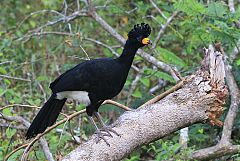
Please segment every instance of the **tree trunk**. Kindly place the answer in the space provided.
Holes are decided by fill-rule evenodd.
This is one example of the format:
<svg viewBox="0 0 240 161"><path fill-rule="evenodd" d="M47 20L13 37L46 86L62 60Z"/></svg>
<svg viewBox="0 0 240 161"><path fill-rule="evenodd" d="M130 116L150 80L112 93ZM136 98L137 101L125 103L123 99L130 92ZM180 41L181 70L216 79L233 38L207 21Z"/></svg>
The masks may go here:
<svg viewBox="0 0 240 161"><path fill-rule="evenodd" d="M155 103L132 111L128 111L122 114L119 118L113 125L114 129L122 136L120 137L113 134L113 138L109 137L107 139L111 146L108 146L102 139L97 145L95 140L96 136L94 135L85 143L84 143L74 150L63 159L65 161L81 160L90 161L97 161L120 160L130 154L135 149L145 144L147 144L170 134L180 129L196 123L199 123L208 120L213 124L221 125L221 122L217 119L220 115L222 111L222 106L227 95L226 88L224 84L224 78L225 76L221 53L214 50L211 46L204 51L206 55L201 68L195 75L192 75L184 79L184 84L182 88L166 96L166 97Z"/></svg>

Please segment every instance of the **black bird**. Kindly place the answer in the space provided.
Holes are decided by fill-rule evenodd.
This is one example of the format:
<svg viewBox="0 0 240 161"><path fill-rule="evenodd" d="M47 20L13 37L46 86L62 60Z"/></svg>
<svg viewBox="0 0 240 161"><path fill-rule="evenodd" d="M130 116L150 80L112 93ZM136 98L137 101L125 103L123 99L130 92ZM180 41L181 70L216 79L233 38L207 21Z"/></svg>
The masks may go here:
<svg viewBox="0 0 240 161"><path fill-rule="evenodd" d="M97 143L101 138L108 144L104 136L107 136L106 133L111 136L110 131L118 135L113 129L108 126L103 122L101 117L98 112L98 109L105 100L110 99L116 96L122 89L126 81L127 76L135 55L138 49L142 47L151 43L150 39L147 37L151 34L151 29L149 25L144 23L135 25L133 29L128 33L128 38L124 46L123 52L119 57L115 59L109 58L105 58L95 59L87 61L81 63L59 76L55 81L50 84L50 87L52 91L52 94L48 100L43 106L34 119L28 130L26 134L26 138L28 139L33 137L40 133L44 132L46 128L52 125L56 122L58 116L64 104L68 97L79 102L86 104L86 111L90 121L92 122L96 129L97 139ZM101 131L98 127L92 117L94 115L98 119L102 126Z"/></svg>

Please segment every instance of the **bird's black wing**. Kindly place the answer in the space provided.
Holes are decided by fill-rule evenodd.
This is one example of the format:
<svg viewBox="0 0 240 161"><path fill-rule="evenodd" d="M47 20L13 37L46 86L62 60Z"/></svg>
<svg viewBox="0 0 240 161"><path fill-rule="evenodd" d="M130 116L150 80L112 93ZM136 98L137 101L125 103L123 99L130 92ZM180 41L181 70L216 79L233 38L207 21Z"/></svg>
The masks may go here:
<svg viewBox="0 0 240 161"><path fill-rule="evenodd" d="M79 91L84 90L89 87L87 80L89 76L88 71L88 69L87 69L90 64L93 64L90 61L86 61L77 65L71 69L62 74L50 84L50 87L54 94L55 93L56 93L64 91Z"/></svg>
<svg viewBox="0 0 240 161"><path fill-rule="evenodd" d="M103 58L101 59L95 59L78 64L78 65L59 76L55 81L50 84L50 88L52 89L53 93L56 93L64 91L96 91L96 88L107 88L112 84L109 80L116 80L118 82L119 80L116 76L118 77L120 73L116 72L119 71L118 66L114 60L109 58Z"/></svg>

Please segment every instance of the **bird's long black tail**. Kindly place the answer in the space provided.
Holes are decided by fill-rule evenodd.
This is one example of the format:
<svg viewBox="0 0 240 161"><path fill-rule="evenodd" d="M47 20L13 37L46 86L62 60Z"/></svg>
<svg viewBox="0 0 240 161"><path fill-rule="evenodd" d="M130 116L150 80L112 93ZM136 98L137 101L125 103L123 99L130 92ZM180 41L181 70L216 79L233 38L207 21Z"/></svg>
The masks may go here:
<svg viewBox="0 0 240 161"><path fill-rule="evenodd" d="M56 99L56 94L52 94L50 98L48 100L40 110L37 115L34 119L28 130L26 134L26 138L29 139L35 136L40 133L44 132L46 129L48 127L54 124L57 119L58 115L59 115L66 100L67 99L60 100Z"/></svg>

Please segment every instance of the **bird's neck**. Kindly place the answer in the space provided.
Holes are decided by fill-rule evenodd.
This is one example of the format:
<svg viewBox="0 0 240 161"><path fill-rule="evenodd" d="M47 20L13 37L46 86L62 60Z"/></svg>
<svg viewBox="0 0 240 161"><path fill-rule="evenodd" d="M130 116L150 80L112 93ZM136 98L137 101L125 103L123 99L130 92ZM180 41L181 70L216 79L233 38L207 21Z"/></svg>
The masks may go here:
<svg viewBox="0 0 240 161"><path fill-rule="evenodd" d="M118 61L127 67L130 68L133 61L135 55L139 47L134 44L136 43L132 43L128 40L127 40L124 46L124 48L122 54L121 53L120 57L117 58Z"/></svg>

